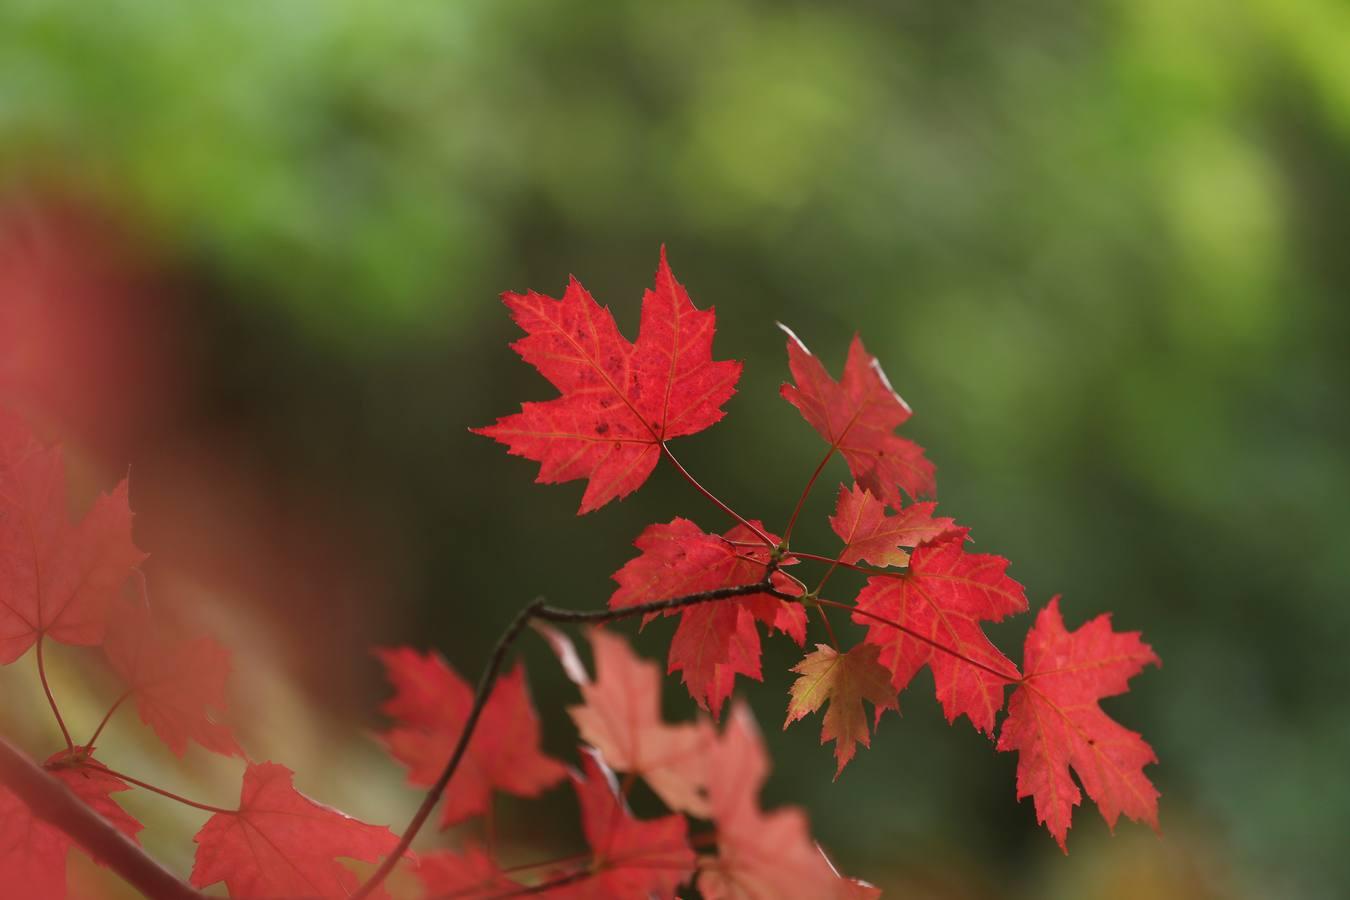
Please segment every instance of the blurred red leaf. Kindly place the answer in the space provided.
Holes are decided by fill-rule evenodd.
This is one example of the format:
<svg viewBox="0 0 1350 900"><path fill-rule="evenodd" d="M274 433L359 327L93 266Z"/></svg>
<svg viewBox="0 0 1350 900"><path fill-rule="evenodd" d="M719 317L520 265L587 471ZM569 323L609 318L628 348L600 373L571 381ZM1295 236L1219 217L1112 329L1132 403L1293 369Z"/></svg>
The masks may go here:
<svg viewBox="0 0 1350 900"><path fill-rule="evenodd" d="M139 716L176 755L182 756L190 739L211 751L228 755L243 755L229 728L214 719L227 708L226 687L231 668L229 652L211 637L182 638L153 616L146 602L127 603L110 622L103 647L111 666L126 683L125 696L135 699Z"/></svg>
<svg viewBox="0 0 1350 900"><path fill-rule="evenodd" d="M549 628L545 633L564 663L564 669L579 686L585 703L568 708L583 740L597 749L612 769L640 776L671 809L707 817L706 764L703 758L716 735L709 722L668 725L660 718L661 673L658 665L637 657L623 637L598 628L587 632L595 656L596 676L592 681L578 661L568 662L575 652L568 637Z"/></svg>
<svg viewBox="0 0 1350 900"><path fill-rule="evenodd" d="M470 846L458 853L446 850L419 855L416 873L428 895L433 897L445 895L462 898L497 896L521 889L521 885L505 876L486 851L477 846Z"/></svg>
<svg viewBox="0 0 1350 900"><path fill-rule="evenodd" d="M0 886L5 896L27 900L67 900L66 876L68 851L77 846L65 832L32 814L26 804L6 788L0 786ZM47 760L44 767L82 800L119 830L134 840L143 826L112 799L110 794L131 789L129 785L109 773L84 750L59 752Z"/></svg>
<svg viewBox="0 0 1350 900"><path fill-rule="evenodd" d="M223 881L232 898L320 897L345 899L362 881L337 859L342 858L373 862L393 851L399 839L386 827L366 824L308 798L294 789L292 771L276 763L250 764L244 775L239 811L214 814L193 839L198 845L190 882L199 888Z"/></svg>
<svg viewBox="0 0 1350 900"><path fill-rule="evenodd" d="M787 900L848 900L869 887L840 876L811 837L806 813L795 807L782 807L766 813L759 808L758 794L769 773L769 758L751 712L743 703L735 704L723 734L708 757L710 806L717 829L717 855L700 858L699 891L709 900L759 900L766 897Z"/></svg>
<svg viewBox="0 0 1350 900"><path fill-rule="evenodd" d="M462 761L446 789L441 821L443 828L485 812L493 789L521 796L534 796L565 778L566 767L539 751L540 725L526 688L524 669L519 665L496 681ZM419 787L433 784L449 759L472 706L472 689L437 653L421 654L409 648L376 651L397 693L382 708L397 724L380 737L391 755L408 768L408 782Z"/></svg>
<svg viewBox="0 0 1350 900"><path fill-rule="evenodd" d="M19 417L0 409L0 665L15 662L42 636L68 644L97 645L104 639L109 606L130 573L146 557L131 541L131 515L125 478L110 494L100 496L79 522L70 521L65 472L60 449L42 447Z"/></svg>
<svg viewBox="0 0 1350 900"><path fill-rule="evenodd" d="M696 857L688 842L686 819L677 813L652 820L637 820L629 811L610 771L593 751L582 750L584 778L572 778L581 808L583 831L593 854L584 878L541 893L552 900L607 900L611 898L646 897L672 900L678 887L695 871Z"/></svg>

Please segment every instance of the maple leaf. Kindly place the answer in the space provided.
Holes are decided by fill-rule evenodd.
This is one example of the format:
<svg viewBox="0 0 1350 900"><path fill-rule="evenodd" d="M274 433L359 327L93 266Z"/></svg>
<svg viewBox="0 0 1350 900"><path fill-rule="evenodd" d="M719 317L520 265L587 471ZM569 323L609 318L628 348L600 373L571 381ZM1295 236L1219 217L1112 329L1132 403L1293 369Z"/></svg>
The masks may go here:
<svg viewBox="0 0 1350 900"><path fill-rule="evenodd" d="M937 696L950 723L963 714L983 733L992 734L996 714L1003 705L1005 686L1019 677L1015 665L991 643L979 624L984 621L997 622L1028 607L1022 586L1005 575L1007 560L999 556L965 553L960 536L937 543L921 545L913 551L907 574L871 577L857 599L853 620L870 628L866 640L880 648L880 662L890 670L895 691L902 691L925 664L932 670Z"/></svg>
<svg viewBox="0 0 1350 900"><path fill-rule="evenodd" d="M595 680L590 680L567 636L552 628L539 628L559 655L570 678L579 685L584 704L567 708L583 740L595 748L612 769L640 775L669 808L705 818L708 814L705 779L706 765L703 757L716 736L709 722L669 725L660 718L661 673L658 665L639 658L622 637L598 628L587 631L597 666Z"/></svg>
<svg viewBox="0 0 1350 900"><path fill-rule="evenodd" d="M874 888L841 876L811 837L806 813L796 807L782 807L766 813L759 808L758 794L769 773L769 760L752 714L742 701L734 704L723 734L708 756L710 805L717 830L718 856L701 858L697 888L707 900L846 900L860 895L876 897Z"/></svg>
<svg viewBox="0 0 1350 900"><path fill-rule="evenodd" d="M419 855L415 872L430 896L448 895L459 898L507 895L522 889L521 884L508 878L484 849L472 844L459 853L444 850Z"/></svg>
<svg viewBox="0 0 1350 900"><path fill-rule="evenodd" d="M111 666L126 683L124 698L135 697L139 716L178 757L183 755L191 739L209 750L227 755L243 755L229 728L215 721L216 714L223 714L227 706L226 686L230 671L230 653L209 636L183 640L154 617L145 603L128 603L109 624L103 648Z"/></svg>
<svg viewBox="0 0 1350 900"><path fill-rule="evenodd" d="M539 483L559 483L582 478L589 479L578 513L589 512L640 488L655 467L664 441L700 432L723 418L722 406L733 394L743 366L737 361L713 361L714 310L698 310L670 271L663 246L654 289L644 292L638 340L632 344L620 334L610 310L600 307L575 278L571 278L561 301L534 292L502 295L516 322L528 334L511 346L557 388L562 396L549 401L524 403L520 412L473 431L506 444L510 453L540 462Z"/></svg>
<svg viewBox="0 0 1350 900"><path fill-rule="evenodd" d="M696 857L688 842L687 823L682 815L674 814L652 820L637 820L629 811L609 769L594 751L583 748L581 753L584 778L572 777L581 809L583 831L594 854L586 870L589 874L580 880L548 890L543 895L554 900L604 900L633 897L671 899L677 888L695 871Z"/></svg>
<svg viewBox="0 0 1350 900"><path fill-rule="evenodd" d="M787 634L800 646L805 640L805 612L798 604L785 602L766 592L702 603L664 612L681 618L670 645L668 673L679 671L693 698L716 717L732 690L737 673L761 681L761 648L756 620ZM678 518L669 523L648 526L634 543L641 553L612 576L619 586L608 602L613 609L762 581L769 569L771 550L762 546L738 546L730 541L750 542L754 535L745 525L737 525L722 537L706 533L688 519ZM799 590L789 578L775 571L773 581L777 590L796 594ZM777 544L779 538L765 531L766 536Z"/></svg>
<svg viewBox="0 0 1350 900"><path fill-rule="evenodd" d="M223 881L232 898L296 897L346 898L361 883L356 874L336 860L342 858L374 862L395 849L399 839L386 827L366 824L308 798L293 787L293 771L275 763L250 763L245 771L238 812L215 813L194 837L197 848L190 881L197 888Z"/></svg>
<svg viewBox="0 0 1350 900"><path fill-rule="evenodd" d="M66 877L68 852L77 845L64 831L32 814L27 804L6 788L0 785L0 885L7 897L21 897L27 900L65 900L67 893ZM74 753L65 749L44 762L45 769L64 784L78 797L133 841L143 826L112 799L110 794L131 789L128 784L110 773L82 747Z"/></svg>
<svg viewBox="0 0 1350 900"><path fill-rule="evenodd" d="M842 379L835 383L822 364L790 330L780 325L788 335L787 350L795 385L783 384L781 393L833 448L841 452L856 482L896 509L903 507L900 487L913 497L933 495L936 491L935 469L918 445L892 432L910 418L911 409L893 389L875 357L868 353L857 335L852 339Z"/></svg>
<svg viewBox="0 0 1350 900"><path fill-rule="evenodd" d="M1071 768L1112 829L1122 814L1157 828L1157 791L1142 770L1158 760L1142 737L1111 719L1099 706L1099 699L1127 692L1129 680L1148 665L1162 665L1158 657L1136 632L1113 632L1109 614L1099 615L1071 633L1066 631L1056 596L1039 614L1025 641L1023 681L1013 694L999 735L998 750L1018 752L1017 798L1033 797L1037 816L1065 851L1073 807L1081 802L1081 794L1070 773Z"/></svg>
<svg viewBox="0 0 1350 900"><path fill-rule="evenodd" d="M846 563L869 562L877 566L906 566L910 556L906 548L914 548L923 543L954 537L964 537L968 529L956 525L953 519L932 516L937 503L920 502L907 505L896 515L888 515L885 504L870 491L856 484L851 488L840 485L835 514L829 518L831 527L845 544L839 555L839 561Z"/></svg>
<svg viewBox="0 0 1350 900"><path fill-rule="evenodd" d="M68 517L65 473L60 449L41 447L21 419L0 409L0 665L13 663L43 636L68 644L97 645L103 640L110 603L133 568L146 557L133 545L126 479L109 494L100 496L80 522L72 523Z"/></svg>
<svg viewBox="0 0 1350 900"><path fill-rule="evenodd" d="M443 828L486 811L493 788L520 796L534 796L564 779L566 767L539 751L540 725L528 694L523 666L518 665L495 683L464 755L446 790L441 822ZM448 761L469 714L473 697L472 688L435 653L421 654L409 648L376 651L397 693L381 709L398 724L380 737L390 753L407 768L409 784L425 787L434 783Z"/></svg>
<svg viewBox="0 0 1350 900"><path fill-rule="evenodd" d="M872 702L878 719L884 709L898 709L896 692L891 683L890 672L878 662L879 649L875 644L863 643L842 654L829 646L821 644L790 670L800 675L790 689L790 700L784 727L819 709L828 701L830 705L823 719L821 742L836 740L837 778L854 754L858 742L870 747L870 735L863 700Z"/></svg>

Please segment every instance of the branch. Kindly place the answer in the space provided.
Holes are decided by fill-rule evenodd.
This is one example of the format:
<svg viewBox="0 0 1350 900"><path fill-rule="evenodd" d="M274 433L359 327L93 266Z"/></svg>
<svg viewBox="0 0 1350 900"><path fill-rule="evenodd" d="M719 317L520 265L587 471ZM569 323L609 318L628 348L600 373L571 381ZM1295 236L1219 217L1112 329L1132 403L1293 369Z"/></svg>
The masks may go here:
<svg viewBox="0 0 1350 900"><path fill-rule="evenodd" d="M649 613L667 611L706 602L763 593L787 600L798 599L774 588L770 580L777 563L770 563L763 581L707 591L616 609L577 611L550 607L541 600L534 601L519 612L497 641L490 659L479 680L471 709L448 762L435 783L431 786L395 848L357 891L351 895L351 900L365 900L380 886L407 851L443 794L461 761L509 650L531 619L563 623L601 623Z"/></svg>
<svg viewBox="0 0 1350 900"><path fill-rule="evenodd" d="M5 739L0 736L0 782L27 804L33 814L69 836L98 861L106 865L151 900L204 900L204 895L186 885L77 797L60 781L45 771Z"/></svg>

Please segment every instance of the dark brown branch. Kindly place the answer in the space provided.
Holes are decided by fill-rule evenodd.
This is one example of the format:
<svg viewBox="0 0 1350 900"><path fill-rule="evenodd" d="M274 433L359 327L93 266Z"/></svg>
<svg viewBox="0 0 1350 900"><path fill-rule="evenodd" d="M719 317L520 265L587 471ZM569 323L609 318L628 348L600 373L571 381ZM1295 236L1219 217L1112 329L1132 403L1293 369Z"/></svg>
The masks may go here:
<svg viewBox="0 0 1350 900"><path fill-rule="evenodd" d="M68 835L98 861L106 865L151 900L203 900L204 896L178 879L69 790L67 786L44 770L6 740L0 736L0 782L26 803L33 814Z"/></svg>
<svg viewBox="0 0 1350 900"><path fill-rule="evenodd" d="M717 589L616 609L577 611L550 607L539 599L522 609L497 641L490 659L479 680L471 709L448 762L434 784L430 787L396 847L352 896L350 900L364 900L381 885L407 851L443 794L461 761L509 650L531 619L563 623L601 623L649 613L667 611L706 602L764 593L790 601L797 598L773 588L770 579L777 562L768 564L765 579L756 583Z"/></svg>

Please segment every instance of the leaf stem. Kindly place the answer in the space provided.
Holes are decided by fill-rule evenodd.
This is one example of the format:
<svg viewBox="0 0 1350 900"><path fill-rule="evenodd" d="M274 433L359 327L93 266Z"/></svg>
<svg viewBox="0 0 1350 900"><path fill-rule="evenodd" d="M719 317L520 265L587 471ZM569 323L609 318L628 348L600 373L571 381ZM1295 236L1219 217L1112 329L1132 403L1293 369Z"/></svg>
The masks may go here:
<svg viewBox="0 0 1350 900"><path fill-rule="evenodd" d="M837 653L839 650L839 644L836 637L829 618L824 606L818 605L816 607L825 626L831 645Z"/></svg>
<svg viewBox="0 0 1350 900"><path fill-rule="evenodd" d="M487 855L491 858L496 858L497 835L495 809L495 793L489 793L484 824L484 838Z"/></svg>
<svg viewBox="0 0 1350 900"><path fill-rule="evenodd" d="M52 712L61 731L68 750L73 753L75 748L70 732L62 716L46 675L43 650L45 634L39 633L36 643L36 656L38 672L43 689Z"/></svg>
<svg viewBox="0 0 1350 900"><path fill-rule="evenodd" d="M831 576L838 568L841 563L837 558L831 564L820 580L815 589L815 592L818 596Z"/></svg>
<svg viewBox="0 0 1350 900"><path fill-rule="evenodd" d="M870 575L885 577L903 577L908 573L904 570L896 569L892 570L875 568L844 562L837 558L813 553L790 550L786 555L795 558L827 563L835 567L841 566Z"/></svg>
<svg viewBox="0 0 1350 900"><path fill-rule="evenodd" d="M126 700L134 693L134 689L129 689L117 698L105 714L92 735L84 745L87 748L92 749L96 744L96 742L114 714L122 704Z"/></svg>
<svg viewBox="0 0 1350 900"><path fill-rule="evenodd" d="M197 802L152 784L133 777L98 763L87 767L97 769L136 786L195 809L216 814L238 815L238 809L229 809L208 804Z"/></svg>
<svg viewBox="0 0 1350 900"><path fill-rule="evenodd" d="M731 508L699 483L671 452L666 442L662 441L660 447L662 454L695 489L725 513L754 534L766 546L772 548L777 545L760 529Z"/></svg>
<svg viewBox="0 0 1350 900"><path fill-rule="evenodd" d="M829 449L812 473L798 499L784 532L783 539L785 543L789 541L800 513L813 487L825 466L837 450L837 443L832 443Z"/></svg>
<svg viewBox="0 0 1350 900"><path fill-rule="evenodd" d="M895 621L854 606L830 600L818 599L817 602L822 606L829 606L849 610L856 615L862 616L892 627L923 643L952 656L978 669L1010 683L1019 683L1023 680L1021 674L1011 675L982 663L915 630Z"/></svg>

